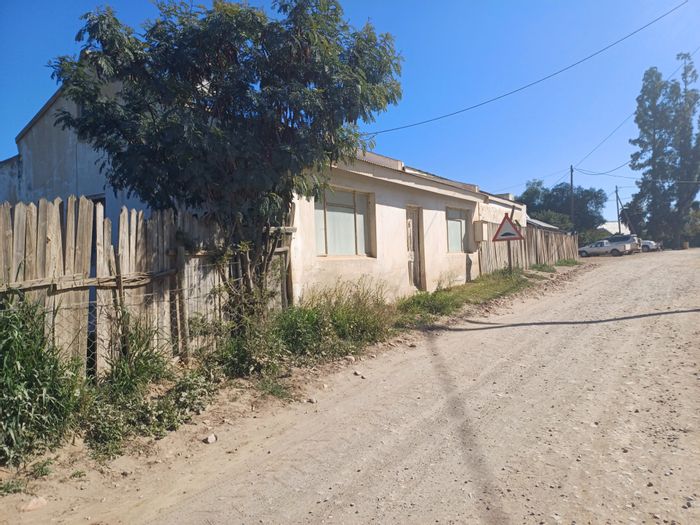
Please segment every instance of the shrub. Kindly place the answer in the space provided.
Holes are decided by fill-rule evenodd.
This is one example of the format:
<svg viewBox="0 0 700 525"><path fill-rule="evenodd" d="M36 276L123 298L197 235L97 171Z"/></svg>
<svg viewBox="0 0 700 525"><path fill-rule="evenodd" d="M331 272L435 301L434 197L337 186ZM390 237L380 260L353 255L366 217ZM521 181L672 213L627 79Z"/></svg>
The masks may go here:
<svg viewBox="0 0 700 525"><path fill-rule="evenodd" d="M419 292L412 296L403 299L398 302L398 307L399 311L409 314L414 314L419 316L423 314L434 315L445 315L454 312L460 305L455 295L443 289L432 292Z"/></svg>
<svg viewBox="0 0 700 525"><path fill-rule="evenodd" d="M117 405L97 398L87 413L85 421L85 441L92 450L95 456L100 459L109 459L121 454L125 439L132 433L127 422L125 406Z"/></svg>
<svg viewBox="0 0 700 525"><path fill-rule="evenodd" d="M275 333L285 347L291 354L299 356L311 356L323 354L324 344L330 342L333 337L329 319L318 307L296 306L279 311L273 320Z"/></svg>
<svg viewBox="0 0 700 525"><path fill-rule="evenodd" d="M45 336L45 314L39 306L28 301L19 293L0 298L0 362L2 366L0 375L0 464L17 464L23 461L30 455L58 445L74 423L82 385L80 366L77 362L62 359L58 351Z"/></svg>
<svg viewBox="0 0 700 525"><path fill-rule="evenodd" d="M334 333L341 340L353 346L360 346L384 339L391 331L395 318L393 309L386 303L384 287L367 279L361 279L356 282L339 282L335 286L316 291L303 300L302 305L307 307L314 308L329 319Z"/></svg>
<svg viewBox="0 0 700 525"><path fill-rule="evenodd" d="M114 400L118 400L142 397L151 383L161 381L172 376L165 353L156 348L153 343L156 332L137 319L129 319L124 325L126 332L124 338L124 346L115 358L110 359L108 372L101 380L101 390Z"/></svg>

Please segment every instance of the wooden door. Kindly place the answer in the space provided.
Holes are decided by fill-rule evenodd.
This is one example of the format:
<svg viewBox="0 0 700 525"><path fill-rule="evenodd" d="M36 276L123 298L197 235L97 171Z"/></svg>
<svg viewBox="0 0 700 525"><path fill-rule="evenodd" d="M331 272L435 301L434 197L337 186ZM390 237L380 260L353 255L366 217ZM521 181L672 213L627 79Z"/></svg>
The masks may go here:
<svg viewBox="0 0 700 525"><path fill-rule="evenodd" d="M407 210L406 227L407 235L408 269L409 283L419 289L424 289L422 281L422 257L420 227L420 208L410 207Z"/></svg>

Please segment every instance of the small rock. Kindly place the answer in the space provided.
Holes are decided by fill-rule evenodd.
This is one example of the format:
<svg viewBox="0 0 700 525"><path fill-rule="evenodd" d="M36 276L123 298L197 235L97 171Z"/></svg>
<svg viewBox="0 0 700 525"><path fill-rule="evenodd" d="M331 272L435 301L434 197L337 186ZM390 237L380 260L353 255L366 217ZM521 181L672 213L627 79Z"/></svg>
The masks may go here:
<svg viewBox="0 0 700 525"><path fill-rule="evenodd" d="M353 372L354 377L355 376L361 376L361 373L359 371L355 370Z"/></svg>
<svg viewBox="0 0 700 525"><path fill-rule="evenodd" d="M415 348L416 346L416 344L414 343L409 343L408 346L412 348Z"/></svg>
<svg viewBox="0 0 700 525"><path fill-rule="evenodd" d="M622 451L623 453L627 453L628 451L628 449L624 447L623 446Z"/></svg>
<svg viewBox="0 0 700 525"><path fill-rule="evenodd" d="M316 398L311 397L307 399L307 403L314 404L316 404L318 402Z"/></svg>
<svg viewBox="0 0 700 525"><path fill-rule="evenodd" d="M343 358L347 361L353 363L356 361L355 357L351 355L347 355Z"/></svg>
<svg viewBox="0 0 700 525"><path fill-rule="evenodd" d="M217 435L212 433L202 440L206 444L212 444L216 442L218 438L217 439Z"/></svg>
<svg viewBox="0 0 700 525"><path fill-rule="evenodd" d="M31 499L22 509L22 511L27 512L33 511L42 508L48 504L47 500L43 497L39 496Z"/></svg>

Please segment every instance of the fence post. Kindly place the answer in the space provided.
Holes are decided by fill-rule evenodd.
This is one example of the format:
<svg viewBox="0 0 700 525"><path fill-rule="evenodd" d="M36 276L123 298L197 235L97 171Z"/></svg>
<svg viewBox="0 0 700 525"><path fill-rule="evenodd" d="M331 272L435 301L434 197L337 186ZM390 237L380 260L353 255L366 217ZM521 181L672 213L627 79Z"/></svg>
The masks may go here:
<svg viewBox="0 0 700 525"><path fill-rule="evenodd" d="M185 271L186 265L185 250L184 246L180 245L177 248L177 271L176 275L177 281L177 290L176 294L177 298L178 314L177 325L180 344L181 357L185 363L189 362L190 355L189 350L189 328L188 323L189 319L188 312L187 301L185 297Z"/></svg>

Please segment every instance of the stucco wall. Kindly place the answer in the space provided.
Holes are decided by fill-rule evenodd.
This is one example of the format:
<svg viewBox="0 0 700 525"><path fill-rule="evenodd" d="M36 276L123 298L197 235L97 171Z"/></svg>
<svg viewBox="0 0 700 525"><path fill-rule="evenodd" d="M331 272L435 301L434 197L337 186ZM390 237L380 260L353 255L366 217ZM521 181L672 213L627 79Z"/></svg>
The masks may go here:
<svg viewBox="0 0 700 525"><path fill-rule="evenodd" d="M479 206L479 220L499 224L503 219L506 212L510 216L512 211L513 203L492 197L490 198L487 197ZM514 218L515 222L524 227L526 223L526 205L518 204L515 209Z"/></svg>
<svg viewBox="0 0 700 525"><path fill-rule="evenodd" d="M356 164L352 169L333 169L330 178L330 184L335 187L369 193L373 202L374 218L370 226L373 230L376 249L373 256L320 256L316 255L314 204L312 200L301 199L296 202L294 224L297 229L292 242L292 282L296 299L314 288L331 286L339 280L353 281L363 278L370 278L384 284L390 299L416 292L409 280L406 217L406 206L415 206L422 210L421 232L423 237L424 279L426 289L433 290L440 285L460 284L478 276L478 245L474 240L473 225L469 230L468 253L448 253L446 211L448 207L469 210L473 221L478 219L499 222L506 211L510 213L512 207L492 203L483 203L483 197L447 188L430 187L425 182L411 183L410 177L393 175L381 167ZM523 208L516 209L516 219L522 220ZM408 184L399 184L395 181L408 180Z"/></svg>

